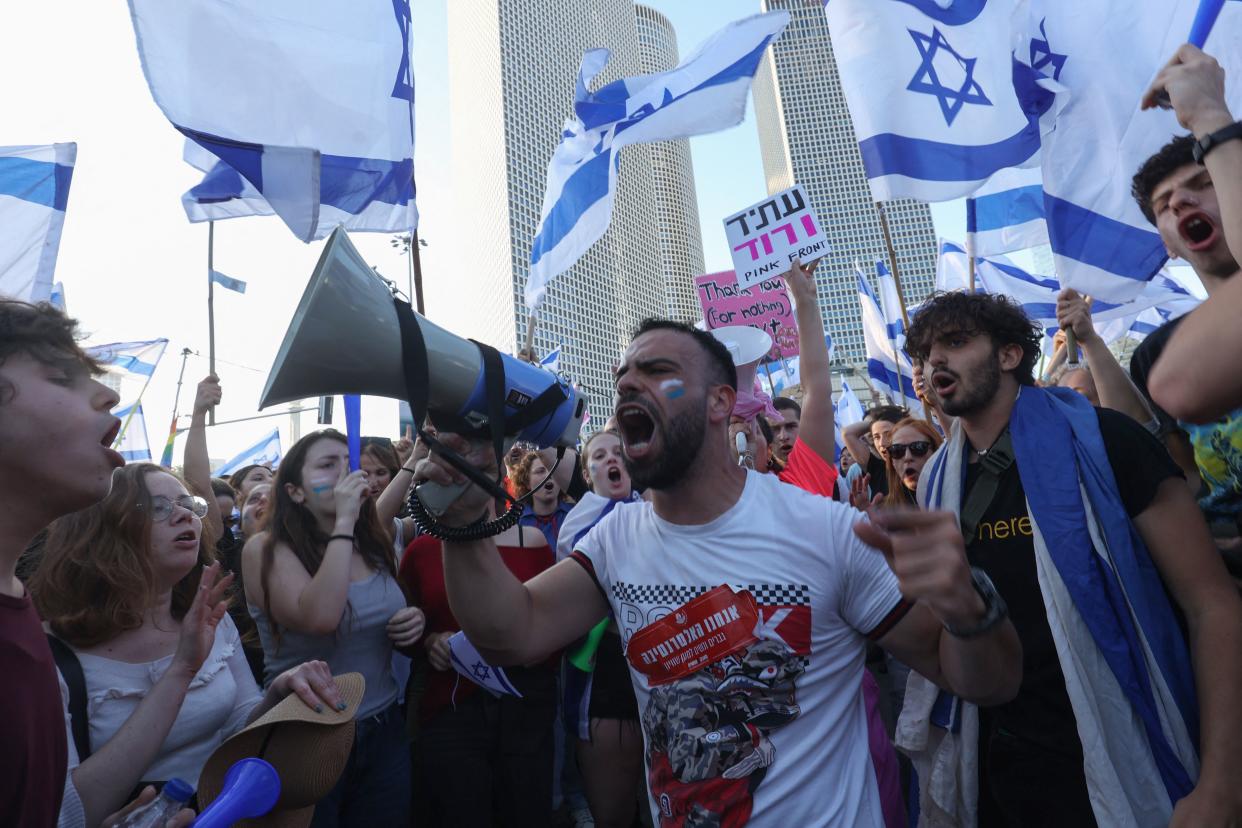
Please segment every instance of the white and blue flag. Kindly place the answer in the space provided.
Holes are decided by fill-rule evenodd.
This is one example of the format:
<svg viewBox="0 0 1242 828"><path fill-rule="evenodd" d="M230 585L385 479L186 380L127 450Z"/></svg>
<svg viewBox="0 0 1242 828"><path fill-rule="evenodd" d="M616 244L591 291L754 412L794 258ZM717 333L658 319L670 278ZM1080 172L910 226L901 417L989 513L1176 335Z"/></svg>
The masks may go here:
<svg viewBox="0 0 1242 828"><path fill-rule="evenodd" d="M907 354L899 346L894 336L896 330L886 322L877 297L860 270L856 272L867 362L867 371L879 391L886 393L895 403L905 406L913 412L921 413L922 407L915 394L913 383L913 367Z"/></svg>
<svg viewBox="0 0 1242 828"><path fill-rule="evenodd" d="M458 673L496 696L507 695L522 699L522 695L512 684L503 668L489 664L466 637L464 632L458 631L449 638L450 659L454 668Z"/></svg>
<svg viewBox="0 0 1242 828"><path fill-rule="evenodd" d="M161 338L157 340L121 342L88 347L86 351L88 355L103 365L140 377L148 379L152 376L168 344L168 339Z"/></svg>
<svg viewBox="0 0 1242 828"><path fill-rule="evenodd" d="M216 270L211 270L211 278L213 282L227 289L241 294L245 293L247 286L245 281L228 276Z"/></svg>
<svg viewBox="0 0 1242 828"><path fill-rule="evenodd" d="M1107 302L1123 302L1135 297L1166 262L1166 252L1154 227L1146 220L1130 194L1131 179L1141 164L1174 136L1186 133L1171 111L1139 111L1140 98L1157 72L1186 40L1199 5L1198 0L1135 3L1118 0L1022 0L1017 57L1038 74L1043 91L1056 93L1054 106L1042 108L1042 173L1049 238L1060 283ZM1205 49L1220 61L1230 79L1242 78L1242 3L1227 3ZM1227 83L1225 96L1234 112L1242 111L1242 83Z"/></svg>
<svg viewBox="0 0 1242 828"><path fill-rule="evenodd" d="M850 385L842 379L842 391L834 406L834 424L836 451L835 461L839 461L842 451L846 448L843 436L843 431L845 427L862 421L865 417L865 411L860 401Z"/></svg>
<svg viewBox="0 0 1242 828"><path fill-rule="evenodd" d="M192 222L220 220L242 217L276 215L262 193L235 170L216 156L192 140L186 139L183 151L183 160L205 174L202 181L182 195L181 200L188 219Z"/></svg>
<svg viewBox="0 0 1242 828"><path fill-rule="evenodd" d="M998 172L966 200L968 239L976 256L987 257L1049 244L1044 208L1044 197L1041 171L1037 168L1009 168Z"/></svg>
<svg viewBox="0 0 1242 828"><path fill-rule="evenodd" d="M0 253L0 295L29 302L50 301L54 290L54 273L76 154L76 143L59 143L50 145L0 147Z"/></svg>
<svg viewBox="0 0 1242 828"><path fill-rule="evenodd" d="M118 442L114 447L127 462L142 461L151 461L152 457L141 403L124 405L113 410L113 415L121 419L125 425L123 431L118 434Z"/></svg>
<svg viewBox="0 0 1242 828"><path fill-rule="evenodd" d="M526 306L537 309L545 299L547 283L571 267L605 233L610 222L620 149L628 144L679 139L716 131L735 125L743 119L753 76L767 46L782 32L790 19L786 11L755 15L729 24L706 41L695 53L669 72L620 79L590 93L587 86L606 67L610 52L604 48L585 52L575 88L574 117L567 121L548 168L547 183L538 231L532 246L531 267L525 290Z"/></svg>
<svg viewBox="0 0 1242 828"><path fill-rule="evenodd" d="M1034 165L1040 145L1038 118L1052 97L1034 86L1034 72L1013 59L1010 36L1013 3L996 0L824 0L834 56L872 193L877 201L908 197L926 201L942 201L970 194L1002 168ZM1031 87L1025 97L1033 102L1024 108L1014 87Z"/></svg>
<svg viewBox="0 0 1242 828"><path fill-rule="evenodd" d="M249 465L264 465L274 469L278 466L282 455L279 433L278 429L272 429L269 433L218 468L213 473L213 477L225 477Z"/></svg>
<svg viewBox="0 0 1242 828"><path fill-rule="evenodd" d="M308 3L297 0L266 0L261 3L234 3L215 0L129 0L142 67L156 103L179 131L216 158L216 163L188 159L207 176L184 197L190 221L264 214L263 202L303 241L324 238L339 224L353 231L408 232L417 224L413 176L413 85L409 0L355 0L349 3Z"/></svg>
<svg viewBox="0 0 1242 828"><path fill-rule="evenodd" d="M540 367L555 373L559 371L560 360L563 347L563 343L546 355L540 362Z"/></svg>

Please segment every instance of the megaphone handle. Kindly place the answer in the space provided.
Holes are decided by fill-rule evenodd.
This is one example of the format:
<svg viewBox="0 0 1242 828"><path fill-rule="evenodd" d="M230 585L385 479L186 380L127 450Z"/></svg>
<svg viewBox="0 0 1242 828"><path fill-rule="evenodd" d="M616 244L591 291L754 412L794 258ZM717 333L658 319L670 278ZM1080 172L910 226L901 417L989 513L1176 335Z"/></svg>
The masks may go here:
<svg viewBox="0 0 1242 828"><path fill-rule="evenodd" d="M459 484L445 485L429 482L425 482L416 487L415 492L425 509L433 516L438 518L456 501L467 488L473 484L468 481Z"/></svg>

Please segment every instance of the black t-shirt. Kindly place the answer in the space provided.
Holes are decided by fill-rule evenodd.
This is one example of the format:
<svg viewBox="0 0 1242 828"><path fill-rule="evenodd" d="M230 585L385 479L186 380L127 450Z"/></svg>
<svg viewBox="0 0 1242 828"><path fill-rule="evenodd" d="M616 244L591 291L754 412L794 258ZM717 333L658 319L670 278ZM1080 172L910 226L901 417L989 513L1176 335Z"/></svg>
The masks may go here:
<svg viewBox="0 0 1242 828"><path fill-rule="evenodd" d="M888 492L887 467L885 461L869 451L866 472L869 476L869 483L872 494L882 494L887 496Z"/></svg>
<svg viewBox="0 0 1242 828"><path fill-rule="evenodd" d="M1161 436L1179 428L1177 422L1152 399L1148 391L1148 378L1174 330L1184 317L1180 317L1166 323L1146 337L1133 353L1130 363L1130 374L1133 382L1147 400L1155 413L1160 426Z"/></svg>
<svg viewBox="0 0 1242 828"><path fill-rule="evenodd" d="M1008 605L1011 619L1023 646L1023 682L1015 700L986 710L985 719L990 733L1001 732L1031 745L1033 751L1081 764L1082 751L1037 578L1032 527L1016 463L1003 474L996 495L978 523L975 537L966 543L970 563L985 570ZM1167 478L1182 475L1163 446L1134 420L1113 410L1096 408L1106 452L1117 482L1120 497L1131 519L1145 510L1154 498L1159 485ZM978 476L979 464L970 465L967 472L967 492ZM1071 446L1049 446L1046 450L1068 452ZM1029 786L1030 779L1014 781Z"/></svg>

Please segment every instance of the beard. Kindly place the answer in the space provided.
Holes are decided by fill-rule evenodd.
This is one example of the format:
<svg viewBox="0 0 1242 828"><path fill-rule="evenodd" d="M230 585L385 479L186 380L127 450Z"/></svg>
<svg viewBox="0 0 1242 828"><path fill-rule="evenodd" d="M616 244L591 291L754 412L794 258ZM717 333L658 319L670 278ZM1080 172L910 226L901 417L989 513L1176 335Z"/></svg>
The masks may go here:
<svg viewBox="0 0 1242 828"><path fill-rule="evenodd" d="M623 452L622 459L634 488L659 490L671 488L683 478L696 459L704 442L706 431L704 421L706 413L706 400L704 397L697 406L688 406L668 422L661 435L661 450L653 457L638 464Z"/></svg>
<svg viewBox="0 0 1242 828"><path fill-rule="evenodd" d="M998 393L1001 373L998 352L994 350L981 364L971 369L966 375L958 377L956 392L948 399L942 399L943 407L946 414L956 417L967 416L985 408Z"/></svg>

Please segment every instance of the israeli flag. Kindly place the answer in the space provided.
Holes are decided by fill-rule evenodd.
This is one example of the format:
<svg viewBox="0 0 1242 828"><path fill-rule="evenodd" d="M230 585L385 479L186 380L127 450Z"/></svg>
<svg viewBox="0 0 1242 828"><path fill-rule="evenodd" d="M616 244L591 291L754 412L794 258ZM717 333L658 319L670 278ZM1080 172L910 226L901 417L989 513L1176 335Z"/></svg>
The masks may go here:
<svg viewBox="0 0 1242 828"><path fill-rule="evenodd" d="M132 403L113 410L113 415L119 418L125 425L118 437L118 444L114 447L127 462L144 461L151 461L152 455L149 445L142 407L140 403Z"/></svg>
<svg viewBox="0 0 1242 828"><path fill-rule="evenodd" d="M1166 262L1166 252L1155 229L1142 214L1130 194L1131 179L1141 164L1174 136L1186 133L1171 111L1139 111L1139 99L1157 72L1186 39L1199 5L1198 0L1169 0L1157 3L1135 3L1118 0L1026 0L1016 57L1040 77L1041 93L1055 93L1055 103L1042 114L1042 173L1049 238L1060 283L1107 302L1124 302L1135 297ZM1228 2L1205 49L1220 61L1230 79L1242 78L1242 5ZM1242 83L1226 83L1226 99L1234 112L1242 111Z"/></svg>
<svg viewBox="0 0 1242 828"><path fill-rule="evenodd" d="M992 256L1043 245L1049 242L1044 209L1044 197L1041 171L1037 168L1028 169L1012 168L998 172L966 201L968 238L976 256Z"/></svg>
<svg viewBox="0 0 1242 828"><path fill-rule="evenodd" d="M895 348L900 349L904 348L905 340L905 331L904 320L901 310L902 305L895 279L884 262L877 258L876 263L877 278L880 288L879 296L881 308L884 318L886 331Z"/></svg>
<svg viewBox="0 0 1242 828"><path fill-rule="evenodd" d="M900 198L941 201L970 194L1002 168L1034 165L1040 145L1038 117L1051 102L1051 95L1035 87L1033 70L1013 60L1010 41L1012 3L982 0L903 0L894 3L869 0L824 0L833 52L873 197L878 201ZM1025 109L1014 87L1030 88Z"/></svg>
<svg viewBox="0 0 1242 828"><path fill-rule="evenodd" d="M835 460L839 461L841 454L845 447L845 442L843 436L843 430L850 425L860 422L865 418L865 411L859 399L849 384L842 380L842 391L834 406L834 425L836 448L836 455Z"/></svg>
<svg viewBox="0 0 1242 828"><path fill-rule="evenodd" d="M922 407L915 394L913 383L913 369L908 355L898 347L896 340L890 334L890 327L886 322L877 297L861 271L856 271L868 373L879 390L887 394L898 404L903 405L912 411L921 413Z"/></svg>
<svg viewBox="0 0 1242 828"><path fill-rule="evenodd" d="M268 466L273 469L278 466L282 455L279 433L278 429L272 429L269 433L254 444L247 448L218 468L213 473L213 477L225 477L237 471L246 466L256 464Z"/></svg>
<svg viewBox="0 0 1242 828"><path fill-rule="evenodd" d="M570 267L605 233L610 222L620 149L629 144L680 139L725 129L742 121L753 76L767 46L783 31L789 20L789 13L780 11L750 17L731 23L707 40L693 55L669 72L620 79L591 93L587 86L606 66L610 54L607 49L590 49L583 57L575 89L574 117L567 121L549 166L539 229L532 246L530 273L524 290L527 307L536 310L545 299L547 283Z"/></svg>
<svg viewBox="0 0 1242 828"><path fill-rule="evenodd" d="M213 282L229 290L243 294L245 293L247 286L246 282L226 275L218 271L211 270L211 278Z"/></svg>
<svg viewBox="0 0 1242 828"><path fill-rule="evenodd" d="M129 0L142 68L156 103L179 131L217 159L213 164L201 158L190 162L207 174L183 199L191 222L275 212L303 242L325 237L338 225L354 231L407 232L417 225L413 177L413 80L410 49L411 21L409 0L358 0L348 3L308 3L297 0L267 0L261 3L227 3L216 0Z"/></svg>
<svg viewBox="0 0 1242 828"><path fill-rule="evenodd" d="M50 301L54 291L54 273L76 154L76 143L59 143L50 145L14 146L0 147L0 229L0 295L28 302Z"/></svg>
<svg viewBox="0 0 1242 828"><path fill-rule="evenodd" d="M459 631L449 638L449 647L452 666L457 672L471 681L490 692L495 696L508 695L522 699L522 694L513 686L503 668L490 665L465 636L464 632Z"/></svg>
<svg viewBox="0 0 1242 828"><path fill-rule="evenodd" d="M168 339L163 338L149 341L137 341L113 343L86 348L87 354L103 365L137 376L149 379L153 374L168 344Z"/></svg>
<svg viewBox="0 0 1242 828"><path fill-rule="evenodd" d="M540 367L555 373L559 371L559 365L563 344L562 344L545 356L540 362Z"/></svg>

